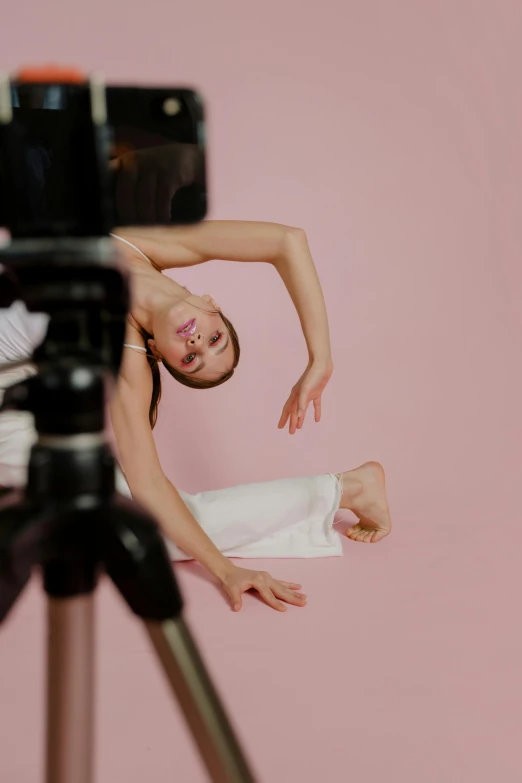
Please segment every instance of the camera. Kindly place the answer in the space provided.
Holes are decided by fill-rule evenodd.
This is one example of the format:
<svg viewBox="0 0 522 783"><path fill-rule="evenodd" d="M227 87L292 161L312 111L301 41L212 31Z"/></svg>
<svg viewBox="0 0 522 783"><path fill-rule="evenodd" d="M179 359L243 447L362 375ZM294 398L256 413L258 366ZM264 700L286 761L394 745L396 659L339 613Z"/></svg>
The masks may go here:
<svg viewBox="0 0 522 783"><path fill-rule="evenodd" d="M105 236L114 226L191 223L203 220L207 211L204 110L201 96L192 89L152 87L104 86L100 79L93 78L89 81L51 81L44 74L38 82L28 80L31 74L22 75L12 82L5 76L0 82L0 225L8 229L13 238L78 236Z"/></svg>

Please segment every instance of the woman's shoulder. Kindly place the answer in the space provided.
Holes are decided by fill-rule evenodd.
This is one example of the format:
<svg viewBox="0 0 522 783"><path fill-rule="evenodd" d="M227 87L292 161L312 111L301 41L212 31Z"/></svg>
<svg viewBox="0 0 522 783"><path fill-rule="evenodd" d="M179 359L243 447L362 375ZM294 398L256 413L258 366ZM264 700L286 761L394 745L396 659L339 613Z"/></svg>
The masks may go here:
<svg viewBox="0 0 522 783"><path fill-rule="evenodd" d="M140 268L140 267L149 268L161 273L161 270L153 260L140 249L136 242L140 242L140 239L132 237L133 241L129 238L125 238L117 234L112 233L111 236L114 240L117 240L118 250L121 257L125 260L127 264Z"/></svg>

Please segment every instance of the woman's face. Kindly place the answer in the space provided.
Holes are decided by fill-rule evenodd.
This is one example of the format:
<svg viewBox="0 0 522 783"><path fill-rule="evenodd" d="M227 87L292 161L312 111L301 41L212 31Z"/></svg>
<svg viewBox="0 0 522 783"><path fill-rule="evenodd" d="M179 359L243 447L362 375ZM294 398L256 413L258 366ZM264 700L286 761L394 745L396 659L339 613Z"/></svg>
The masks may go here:
<svg viewBox="0 0 522 783"><path fill-rule="evenodd" d="M149 346L156 356L163 359L172 367L189 376L203 380L215 380L229 372L233 365L234 355L229 333L222 319L216 304L208 295L202 297L191 295L185 300L177 303L155 317L153 323L154 339L149 341Z"/></svg>

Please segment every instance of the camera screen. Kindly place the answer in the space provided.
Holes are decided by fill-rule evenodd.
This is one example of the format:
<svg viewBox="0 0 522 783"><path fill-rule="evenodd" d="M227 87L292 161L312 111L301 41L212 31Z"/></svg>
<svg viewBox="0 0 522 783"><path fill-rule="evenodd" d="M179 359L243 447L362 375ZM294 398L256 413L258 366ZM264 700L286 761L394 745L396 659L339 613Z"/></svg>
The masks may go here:
<svg viewBox="0 0 522 783"><path fill-rule="evenodd" d="M100 127L92 124L91 95L87 85L37 84L11 84L12 120L0 126L0 226L8 227L13 237L64 236L101 236L115 226L190 223L204 219L207 209L203 109L198 95L190 90L156 88L108 87L106 91L107 125Z"/></svg>
<svg viewBox="0 0 522 783"><path fill-rule="evenodd" d="M120 225L148 225L173 223L188 223L200 220L206 215L207 207L204 144L203 105L197 93L189 90L149 89L117 87L108 87L107 92L108 119L111 135L111 159L109 164L116 223Z"/></svg>

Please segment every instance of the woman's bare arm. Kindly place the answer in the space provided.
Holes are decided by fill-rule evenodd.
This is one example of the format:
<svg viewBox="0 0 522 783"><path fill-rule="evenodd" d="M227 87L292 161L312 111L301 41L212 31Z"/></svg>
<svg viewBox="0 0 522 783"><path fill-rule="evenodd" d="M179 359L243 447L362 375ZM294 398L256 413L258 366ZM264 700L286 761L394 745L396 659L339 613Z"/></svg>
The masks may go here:
<svg viewBox="0 0 522 783"><path fill-rule="evenodd" d="M184 226L118 229L116 233L132 242L153 261L156 267L161 270L196 265L213 260L224 260L240 262L263 262L272 264L278 272L289 293L298 314L311 361L320 362L331 365L331 350L327 314L322 290L305 232L299 229L275 223L246 221L204 221L194 226Z"/></svg>
<svg viewBox="0 0 522 783"><path fill-rule="evenodd" d="M134 227L116 229L114 233L132 242L153 261L155 266L161 270L197 265L212 260L267 262L274 261L280 252L285 235L294 229L274 223L247 221L203 221L194 225L182 226Z"/></svg>
<svg viewBox="0 0 522 783"><path fill-rule="evenodd" d="M198 561L219 579L223 579L230 564L204 532L185 504L177 491L163 473L148 419L148 414L152 388L152 378L146 357L126 349L118 384L111 403L111 421L117 443L120 461L134 499L154 515L165 535L191 557Z"/></svg>

